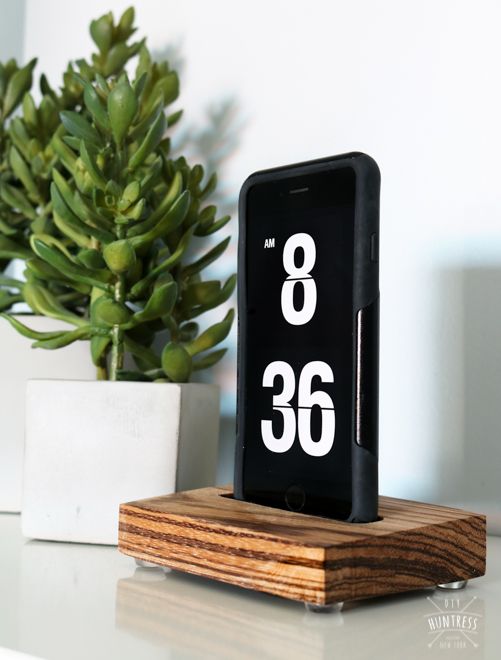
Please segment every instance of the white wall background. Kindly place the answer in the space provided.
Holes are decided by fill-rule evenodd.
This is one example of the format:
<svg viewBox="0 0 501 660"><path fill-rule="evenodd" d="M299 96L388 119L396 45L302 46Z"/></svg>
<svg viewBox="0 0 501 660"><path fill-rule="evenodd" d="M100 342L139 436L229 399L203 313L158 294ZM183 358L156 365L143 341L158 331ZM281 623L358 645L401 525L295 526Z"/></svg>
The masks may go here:
<svg viewBox="0 0 501 660"><path fill-rule="evenodd" d="M465 504L495 512L501 527L501 437L498 411L501 406L501 84L500 3L492 1L423 0L403 3L396 0L335 0L234 2L230 0L194 1L136 0L140 36L147 35L151 47L161 51L174 45L184 62L181 100L187 125L203 125L209 103L230 97L236 103L239 147L220 171L229 195L236 196L243 178L256 169L354 150L365 151L377 159L382 172L381 251L381 491L386 494ZM90 53L89 21L109 8L118 13L129 3L97 0L76 3L59 0L26 0L25 60L36 55L54 83L58 83L63 61ZM225 443L220 478L231 479L231 443ZM233 374L236 365L228 360L226 369Z"/></svg>
<svg viewBox="0 0 501 660"><path fill-rule="evenodd" d="M25 0L0 0L0 61L5 61L11 58L19 60L23 60L23 45L25 10Z"/></svg>

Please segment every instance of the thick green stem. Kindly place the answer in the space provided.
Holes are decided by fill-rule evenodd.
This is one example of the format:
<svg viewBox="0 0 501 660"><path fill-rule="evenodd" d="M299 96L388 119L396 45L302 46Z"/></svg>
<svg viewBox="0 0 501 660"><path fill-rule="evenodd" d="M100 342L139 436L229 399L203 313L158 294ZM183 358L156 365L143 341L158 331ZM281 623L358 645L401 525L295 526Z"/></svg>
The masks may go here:
<svg viewBox="0 0 501 660"><path fill-rule="evenodd" d="M96 372L97 380L108 380L108 371L105 359L103 359L96 368Z"/></svg>
<svg viewBox="0 0 501 660"><path fill-rule="evenodd" d="M114 325L111 331L111 338L112 342L109 378L113 381L117 380L118 371L123 369L125 348L124 343L124 332L119 325ZM114 289L114 301L124 304L125 300L125 275L117 275L117 278Z"/></svg>

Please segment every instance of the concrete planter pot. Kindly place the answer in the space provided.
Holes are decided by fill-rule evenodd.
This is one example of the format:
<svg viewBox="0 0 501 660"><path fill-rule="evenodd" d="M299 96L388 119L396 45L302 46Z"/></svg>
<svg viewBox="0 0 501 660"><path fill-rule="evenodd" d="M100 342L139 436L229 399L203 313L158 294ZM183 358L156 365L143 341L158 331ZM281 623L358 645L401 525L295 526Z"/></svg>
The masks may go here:
<svg viewBox="0 0 501 660"><path fill-rule="evenodd" d="M118 507L123 502L213 484L216 474L219 427L219 389L216 385L127 382L95 382L52 380L31 380L27 385L26 428L22 523L23 534L30 538L87 543L116 544L118 537Z"/></svg>
<svg viewBox="0 0 501 660"><path fill-rule="evenodd" d="M79 342L56 351L50 351L31 348L32 341L20 335L4 320L0 319L0 417L2 426L0 434L0 512L19 512L21 508L26 385L27 380L31 378L73 378L95 380L95 369L91 362L88 342ZM52 331L71 328L62 322L43 317L22 315L18 318L36 331Z"/></svg>

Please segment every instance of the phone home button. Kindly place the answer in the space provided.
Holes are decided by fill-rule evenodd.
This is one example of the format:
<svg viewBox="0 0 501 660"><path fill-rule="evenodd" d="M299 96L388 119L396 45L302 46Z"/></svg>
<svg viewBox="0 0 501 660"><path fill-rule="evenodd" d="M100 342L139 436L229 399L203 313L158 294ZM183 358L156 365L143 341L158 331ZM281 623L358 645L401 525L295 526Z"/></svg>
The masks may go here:
<svg viewBox="0 0 501 660"><path fill-rule="evenodd" d="M303 488L299 485L293 484L285 492L285 502L288 508L292 511L300 512L304 508L306 496Z"/></svg>

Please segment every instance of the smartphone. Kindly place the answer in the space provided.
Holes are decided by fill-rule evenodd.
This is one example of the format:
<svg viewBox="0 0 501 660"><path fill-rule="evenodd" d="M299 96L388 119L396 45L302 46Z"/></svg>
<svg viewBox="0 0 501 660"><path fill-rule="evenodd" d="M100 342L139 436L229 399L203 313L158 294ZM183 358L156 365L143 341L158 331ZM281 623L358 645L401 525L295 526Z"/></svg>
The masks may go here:
<svg viewBox="0 0 501 660"><path fill-rule="evenodd" d="M264 505L354 522L377 520L378 496L379 247L379 212L380 172L374 160L363 153L351 153L257 172L244 181L239 200L239 311L237 433L234 498Z"/></svg>

